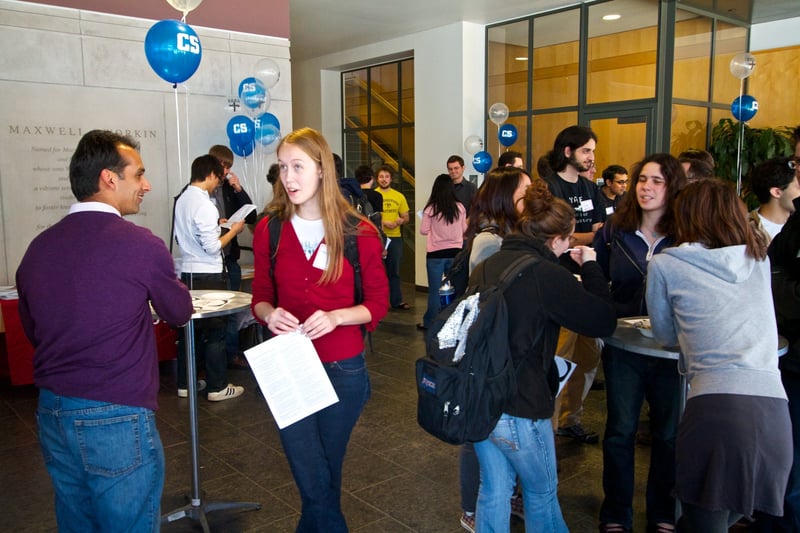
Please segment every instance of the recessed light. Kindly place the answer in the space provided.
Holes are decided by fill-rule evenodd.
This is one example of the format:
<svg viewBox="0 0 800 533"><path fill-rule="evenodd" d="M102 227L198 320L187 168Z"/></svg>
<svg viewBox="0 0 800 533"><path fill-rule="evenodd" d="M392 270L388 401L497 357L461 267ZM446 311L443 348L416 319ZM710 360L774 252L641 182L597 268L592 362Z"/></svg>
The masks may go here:
<svg viewBox="0 0 800 533"><path fill-rule="evenodd" d="M617 20L621 18L621 14L610 14L602 16L602 20L608 21L612 21Z"/></svg>

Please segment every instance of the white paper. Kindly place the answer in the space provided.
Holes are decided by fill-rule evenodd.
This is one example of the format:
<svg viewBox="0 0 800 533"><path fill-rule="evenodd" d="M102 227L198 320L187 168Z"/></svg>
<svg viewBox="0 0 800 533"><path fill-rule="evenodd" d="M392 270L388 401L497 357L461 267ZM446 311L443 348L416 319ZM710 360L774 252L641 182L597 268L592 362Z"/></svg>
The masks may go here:
<svg viewBox="0 0 800 533"><path fill-rule="evenodd" d="M256 205L252 204L245 204L232 215L228 219L228 220L220 225L225 228L230 228L232 224L245 219L249 214L257 209Z"/></svg>
<svg viewBox="0 0 800 533"><path fill-rule="evenodd" d="M560 394L567 382L570 378L576 367L575 363L556 355L554 359L555 364L558 371L559 381L556 397Z"/></svg>
<svg viewBox="0 0 800 533"><path fill-rule="evenodd" d="M299 331L294 333L276 336L244 352L278 427L282 429L339 401L334 389L324 369L311 340Z"/></svg>
<svg viewBox="0 0 800 533"><path fill-rule="evenodd" d="M385 245L385 250L388 250L389 245L392 239L387 237Z"/></svg>

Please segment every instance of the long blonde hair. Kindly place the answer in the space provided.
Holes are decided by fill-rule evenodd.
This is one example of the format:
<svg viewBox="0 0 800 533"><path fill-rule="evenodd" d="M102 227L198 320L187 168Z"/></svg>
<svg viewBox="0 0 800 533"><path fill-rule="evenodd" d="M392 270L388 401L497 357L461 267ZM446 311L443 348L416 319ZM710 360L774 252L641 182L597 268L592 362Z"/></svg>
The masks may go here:
<svg viewBox="0 0 800 533"><path fill-rule="evenodd" d="M324 235L328 256L328 266L320 280L322 284L334 282L341 277L343 266L345 233L355 231L346 221L348 216L362 218L343 196L340 190L335 169L333 155L329 145L323 136L317 130L306 127L294 131L284 137L278 147L278 152L286 144L295 145L315 161L321 171L321 186L317 191L319 206L324 229ZM284 222L291 220L296 210L294 205L290 202L282 181L277 180L275 186L273 199L267 207L267 212L272 216L277 216Z"/></svg>

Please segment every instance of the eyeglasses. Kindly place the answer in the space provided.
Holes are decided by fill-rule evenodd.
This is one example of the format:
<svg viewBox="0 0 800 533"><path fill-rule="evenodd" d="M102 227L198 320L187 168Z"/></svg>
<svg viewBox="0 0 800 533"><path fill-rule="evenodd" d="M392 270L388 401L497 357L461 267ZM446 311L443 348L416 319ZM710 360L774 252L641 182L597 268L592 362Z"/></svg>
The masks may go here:
<svg viewBox="0 0 800 533"><path fill-rule="evenodd" d="M623 185L627 185L629 182L629 180L615 180L614 183L616 184Z"/></svg>
<svg viewBox="0 0 800 533"><path fill-rule="evenodd" d="M798 171L798 159L788 159L787 164L788 168L794 171Z"/></svg>

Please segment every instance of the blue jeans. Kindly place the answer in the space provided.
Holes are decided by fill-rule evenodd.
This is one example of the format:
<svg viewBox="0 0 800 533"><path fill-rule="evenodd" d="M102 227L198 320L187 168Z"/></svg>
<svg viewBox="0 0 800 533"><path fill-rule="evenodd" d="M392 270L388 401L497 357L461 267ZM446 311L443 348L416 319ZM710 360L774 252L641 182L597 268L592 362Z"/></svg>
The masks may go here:
<svg viewBox="0 0 800 533"><path fill-rule="evenodd" d="M426 258L426 264L428 284L428 302L427 309L423 317L423 325L427 328L441 309L439 293L439 288L441 283L442 275L449 269L453 262L453 258Z"/></svg>
<svg viewBox="0 0 800 533"><path fill-rule="evenodd" d="M164 479L164 454L153 411L143 408L57 395L43 388L40 393L37 417L41 450L55 490L55 507L59 532L105 532L109 531L158 532L160 525L160 503Z"/></svg>
<svg viewBox="0 0 800 533"><path fill-rule="evenodd" d="M403 252L403 240L401 236L399 237L390 237L390 242L388 246L385 262L386 271L389 283L390 297L390 303L391 307L396 307L404 302L401 290L400 268Z"/></svg>
<svg viewBox="0 0 800 533"><path fill-rule="evenodd" d="M370 395L371 390L364 355L361 353L353 357L332 363L323 363L339 399L336 403L279 431L282 445L302 500L302 512L296 531L300 533L325 532L336 533L349 531L340 504L342 468L348 442L352 431Z"/></svg>
<svg viewBox="0 0 800 533"><path fill-rule="evenodd" d="M634 457L636 436L643 400L647 399L649 406L650 428L652 439L646 494L646 511L648 527L653 527L660 522L675 524L675 501L671 494L675 481L675 441L679 416L680 381L676 361L631 353L608 345L603 353L603 366L606 383L607 417L603 446L603 485L605 497L600 510L600 524L617 523L628 528L632 526L632 505L634 486Z"/></svg>
<svg viewBox="0 0 800 533"><path fill-rule="evenodd" d="M534 420L512 416L504 413L487 440L475 443L474 447L480 463L480 485L476 516L476 530L482 533L508 532L510 527L510 499L514 491L517 475L520 479L524 505L526 533L564 533L568 532L557 497L557 475L555 447L552 425L550 418Z"/></svg>

